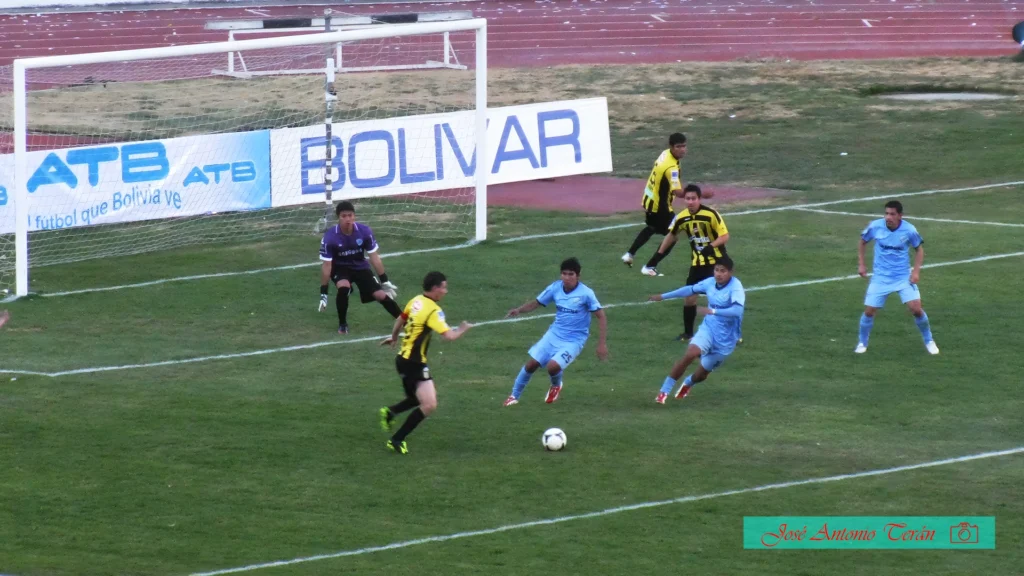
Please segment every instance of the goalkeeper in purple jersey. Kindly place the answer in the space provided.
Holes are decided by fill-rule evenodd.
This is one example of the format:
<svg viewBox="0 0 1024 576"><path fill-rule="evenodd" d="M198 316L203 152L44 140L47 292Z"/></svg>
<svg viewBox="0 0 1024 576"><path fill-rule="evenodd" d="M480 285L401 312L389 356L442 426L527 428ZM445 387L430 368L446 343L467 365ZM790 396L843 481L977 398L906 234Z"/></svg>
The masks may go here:
<svg viewBox="0 0 1024 576"><path fill-rule="evenodd" d="M339 222L325 231L320 248L321 270L321 282L319 312L327 308L329 283L334 283L338 290L336 304L339 323L338 334L345 334L349 332L347 317L350 293L358 286L361 303L380 302L393 318L400 316L402 311L395 301L397 287L389 281L378 251L379 247L369 226L356 222L354 205L350 202L342 201L335 207ZM374 276L375 270L379 279Z"/></svg>

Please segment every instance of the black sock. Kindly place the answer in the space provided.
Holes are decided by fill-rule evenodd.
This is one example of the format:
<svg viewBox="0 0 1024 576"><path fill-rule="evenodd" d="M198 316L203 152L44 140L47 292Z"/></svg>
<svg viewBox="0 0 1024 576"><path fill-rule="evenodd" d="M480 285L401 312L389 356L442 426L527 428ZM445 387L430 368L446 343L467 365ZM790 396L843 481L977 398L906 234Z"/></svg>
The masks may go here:
<svg viewBox="0 0 1024 576"><path fill-rule="evenodd" d="M393 445L397 446L426 418L421 409L417 408L408 416L406 420L396 433L391 438Z"/></svg>
<svg viewBox="0 0 1024 576"><path fill-rule="evenodd" d="M674 247L677 243L672 243L674 244L669 245L667 249L662 253L660 258L662 259L668 256Z"/></svg>
<svg viewBox="0 0 1024 576"><path fill-rule="evenodd" d="M647 225L637 236L634 241L629 250L629 253L635 255L640 248L656 233L655 229Z"/></svg>
<svg viewBox="0 0 1024 576"><path fill-rule="evenodd" d="M380 301L384 307L393 318L397 318L401 315L402 311L394 300L387 296L384 300Z"/></svg>
<svg viewBox="0 0 1024 576"><path fill-rule="evenodd" d="M646 265L649 268L655 268L658 264L666 255L656 251Z"/></svg>
<svg viewBox="0 0 1024 576"><path fill-rule="evenodd" d="M348 286L343 288L339 288L336 300L336 304L339 322L339 325L347 324L347 314L349 302L349 290Z"/></svg>
<svg viewBox="0 0 1024 576"><path fill-rule="evenodd" d="M419 405L418 399L410 397L408 397L394 405L388 407L389 411L394 415L396 415L411 409Z"/></svg>
<svg viewBox="0 0 1024 576"><path fill-rule="evenodd" d="M693 334L695 320L696 318L696 306L684 305L683 313L684 319L684 334Z"/></svg>

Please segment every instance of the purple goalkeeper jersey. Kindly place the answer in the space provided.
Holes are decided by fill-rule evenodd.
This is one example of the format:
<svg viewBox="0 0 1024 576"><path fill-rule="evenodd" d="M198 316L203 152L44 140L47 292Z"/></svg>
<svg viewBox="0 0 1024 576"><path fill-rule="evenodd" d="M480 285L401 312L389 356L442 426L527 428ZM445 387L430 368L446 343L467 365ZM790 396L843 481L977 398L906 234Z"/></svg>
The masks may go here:
<svg viewBox="0 0 1024 576"><path fill-rule="evenodd" d="M366 255L377 251L378 247L371 228L365 224L355 223L353 232L349 235L342 233L339 225L334 225L325 231L321 244L320 257L321 261L331 261L336 266L341 266L352 269L369 269L370 265Z"/></svg>

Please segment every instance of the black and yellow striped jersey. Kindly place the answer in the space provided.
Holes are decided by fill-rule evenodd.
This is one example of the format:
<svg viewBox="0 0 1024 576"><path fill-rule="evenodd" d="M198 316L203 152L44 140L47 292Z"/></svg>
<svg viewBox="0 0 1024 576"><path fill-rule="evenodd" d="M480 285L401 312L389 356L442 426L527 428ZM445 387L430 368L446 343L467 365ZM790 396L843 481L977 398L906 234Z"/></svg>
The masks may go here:
<svg viewBox="0 0 1024 576"><path fill-rule="evenodd" d="M398 355L410 361L426 364L427 360L426 356L432 334L434 333L443 334L451 329L446 322L444 313L437 303L424 295L418 295L408 302L401 316L406 320L405 329L405 335Z"/></svg>
<svg viewBox="0 0 1024 576"><path fill-rule="evenodd" d="M679 160L673 156L670 149L666 149L658 157L646 184L642 202L645 211L654 213L667 211L673 212L673 204L676 192L682 189Z"/></svg>
<svg viewBox="0 0 1024 576"><path fill-rule="evenodd" d="M688 238L691 248L692 256L691 265L695 266L704 265L712 265L716 262L716 258L725 255L725 246L714 247L714 257L705 257L700 254L700 250L721 236L729 233L725 224L720 214L714 209L701 205L696 213L691 214L689 210L684 210L676 216L670 227L670 232L680 238Z"/></svg>

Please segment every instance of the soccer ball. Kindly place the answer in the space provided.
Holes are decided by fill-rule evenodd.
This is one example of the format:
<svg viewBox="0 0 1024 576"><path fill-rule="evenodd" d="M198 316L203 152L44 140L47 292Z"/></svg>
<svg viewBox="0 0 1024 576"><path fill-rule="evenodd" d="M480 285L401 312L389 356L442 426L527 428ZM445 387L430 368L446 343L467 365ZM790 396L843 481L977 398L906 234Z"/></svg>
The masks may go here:
<svg viewBox="0 0 1024 576"><path fill-rule="evenodd" d="M567 438L564 432L558 428L550 428L543 433L542 440L542 444L547 451L558 451L563 449L567 442Z"/></svg>

